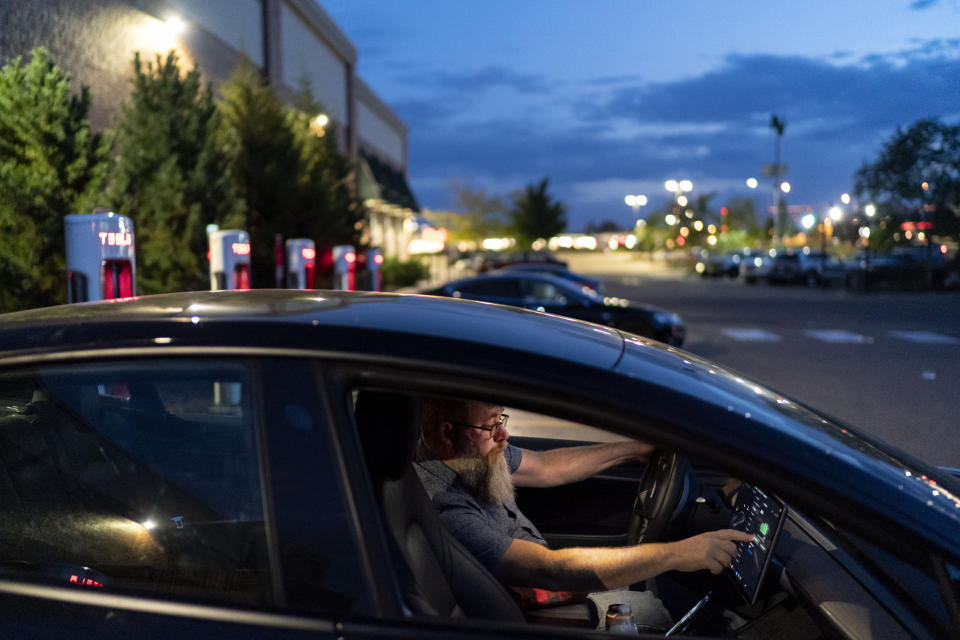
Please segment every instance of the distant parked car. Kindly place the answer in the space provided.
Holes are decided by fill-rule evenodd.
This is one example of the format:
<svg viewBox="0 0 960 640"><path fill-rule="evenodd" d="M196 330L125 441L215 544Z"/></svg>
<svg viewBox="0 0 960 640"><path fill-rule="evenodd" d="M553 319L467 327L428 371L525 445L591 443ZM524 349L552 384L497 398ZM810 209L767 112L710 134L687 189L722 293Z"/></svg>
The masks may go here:
<svg viewBox="0 0 960 640"><path fill-rule="evenodd" d="M613 297L605 297L591 289L546 273L511 270L498 271L453 281L436 288L421 291L422 294L443 296L494 303L530 309L605 325L654 339L675 346L682 346L685 338L685 324L677 314L652 306Z"/></svg>
<svg viewBox="0 0 960 640"><path fill-rule="evenodd" d="M742 259L739 266L739 276L746 284L753 284L768 277L774 258L766 253L755 253L745 259Z"/></svg>
<svg viewBox="0 0 960 640"><path fill-rule="evenodd" d="M702 249L694 269L703 277L718 277L725 276L733 278L738 277L741 262L754 254L750 249L732 250L722 253L712 253L707 249Z"/></svg>
<svg viewBox="0 0 960 640"><path fill-rule="evenodd" d="M846 282L848 287L856 289L889 288L894 289L914 289L928 286L937 287L945 286L950 269L946 255L939 244L896 247L890 253L880 253L863 251L851 257L847 262Z"/></svg>
<svg viewBox="0 0 960 640"><path fill-rule="evenodd" d="M483 272L498 269L508 265L521 264L556 265L564 267L568 266L567 262L559 259L552 252L545 251L502 252L492 251L487 251L477 254L478 258L474 268L479 272Z"/></svg>
<svg viewBox="0 0 960 640"><path fill-rule="evenodd" d="M795 284L802 283L808 286L822 286L828 284L832 281L843 281L846 273L846 269L842 261L826 252L805 248L800 251L794 251L780 252L774 257L768 277L769 282L784 284Z"/></svg>
<svg viewBox="0 0 960 640"><path fill-rule="evenodd" d="M505 265L499 269L505 271L529 271L546 273L572 282L580 286L587 286L599 293L603 293L603 287L599 280L571 271L561 264L548 262L532 263L514 263Z"/></svg>

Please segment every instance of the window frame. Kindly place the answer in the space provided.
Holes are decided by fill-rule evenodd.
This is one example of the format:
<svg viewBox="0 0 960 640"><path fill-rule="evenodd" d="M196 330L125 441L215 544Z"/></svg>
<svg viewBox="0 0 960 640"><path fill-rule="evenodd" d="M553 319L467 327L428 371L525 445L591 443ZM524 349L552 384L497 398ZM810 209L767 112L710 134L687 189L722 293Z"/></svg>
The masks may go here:
<svg viewBox="0 0 960 640"><path fill-rule="evenodd" d="M80 350L0 361L0 375L28 375L46 367L83 366L89 363L160 360L166 358L249 363L252 373L251 404L255 414L254 427L269 570L274 604L263 609L212 598L203 605L192 604L189 597L145 592L85 592L10 576L0 576L0 600L25 596L66 603L80 601L89 606L147 612L164 611L188 611L187 617L206 617L191 612L198 608L216 618L230 620L259 619L266 615L283 627L289 626L283 621L297 617L290 628L303 628L304 621L316 620L308 625L324 631L331 616L317 612L287 608L289 597L284 588L279 549L286 539L277 522L277 509L296 509L310 492L301 483L293 490L271 471L271 454L283 451L286 438L279 428L268 420L264 410L265 381L262 364L266 360L298 359L311 371L310 383L316 392L315 406L320 419L314 438L318 445L326 446L342 481L340 491L349 519L350 532L371 604L367 613L337 615L332 618L400 615L399 604L384 595L382 566L361 523L371 517L379 517L369 487L357 486L366 481L366 475L357 474L357 464L362 471L362 452L344 441L342 429L334 428L323 373L322 355L314 351L249 347L235 348L213 347L171 347L160 349L149 347L88 350ZM235 612L220 616L217 610Z"/></svg>

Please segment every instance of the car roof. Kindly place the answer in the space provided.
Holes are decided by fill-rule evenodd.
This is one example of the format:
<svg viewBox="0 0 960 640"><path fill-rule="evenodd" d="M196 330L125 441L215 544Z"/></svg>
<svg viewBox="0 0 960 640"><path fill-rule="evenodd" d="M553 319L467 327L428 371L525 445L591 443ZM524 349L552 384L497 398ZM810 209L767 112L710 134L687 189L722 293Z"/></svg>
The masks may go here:
<svg viewBox="0 0 960 640"><path fill-rule="evenodd" d="M548 282L567 288L571 287L569 280L560 276L554 275L550 271L533 269L522 269L518 270L504 269L499 269L486 272L474 276L462 278L448 283L450 285L461 285L465 283L483 280L498 279L517 279L538 280Z"/></svg>
<svg viewBox="0 0 960 640"><path fill-rule="evenodd" d="M7 314L0 318L0 356L111 346L147 346L159 338L171 338L169 343L202 344L229 343L263 347L302 346L302 331L315 334L307 343L319 348L339 350L336 341L326 341L320 327L341 328L359 336L371 334L457 340L467 335L473 343L558 357L568 354L582 364L610 369L620 359L623 349L622 336L615 330L576 332L568 330L571 320L505 307L446 298L386 293L290 290L258 290L250 291L184 292L109 301L57 306ZM284 324L286 331L264 333L258 326ZM204 329L230 327L221 336ZM561 331L549 331L552 324Z"/></svg>
<svg viewBox="0 0 960 640"><path fill-rule="evenodd" d="M225 355L243 354L258 348L291 355L322 354L362 361L414 363L431 371L468 372L509 395L531 392L564 398L566 411L623 418L630 425L641 419L658 441L686 445L709 460L735 444L757 443L756 455L745 462L774 487L788 468L802 500L817 501L816 485L833 477L832 487L863 508L900 515L902 523L960 556L960 482L894 448L810 410L753 381L676 348L594 324L511 307L448 298L385 293L290 290L247 291L189 292L43 308L0 316L0 366L74 357L86 358L167 350L175 355L195 355L213 348ZM590 409L588 398L601 400L602 408ZM670 425L683 425L683 442ZM935 478L935 499L928 493Z"/></svg>

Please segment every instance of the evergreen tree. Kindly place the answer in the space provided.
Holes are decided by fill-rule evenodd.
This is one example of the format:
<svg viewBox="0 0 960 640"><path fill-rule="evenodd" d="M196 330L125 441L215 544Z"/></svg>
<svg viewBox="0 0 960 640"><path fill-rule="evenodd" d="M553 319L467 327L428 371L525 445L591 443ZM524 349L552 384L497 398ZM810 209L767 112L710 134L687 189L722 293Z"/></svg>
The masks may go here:
<svg viewBox="0 0 960 640"><path fill-rule="evenodd" d="M220 106L229 135L234 140L235 150L231 173L247 205L246 229L251 237L252 284L258 287L273 287L275 282L274 234L291 237L299 234L299 213L304 201L301 192L301 152L297 138L288 121L284 106L251 62L244 59L221 89L223 100Z"/></svg>
<svg viewBox="0 0 960 640"><path fill-rule="evenodd" d="M83 87L78 95L70 95L69 77L52 62L45 49L32 50L30 64L24 65L18 56L0 70L0 238L0 310L7 311L66 302L66 281L64 255L64 214L92 211L105 172L108 146L102 136L91 132L88 117L91 100L87 87Z"/></svg>
<svg viewBox="0 0 960 640"><path fill-rule="evenodd" d="M283 232L289 237L304 237L312 239L321 247L355 243L363 218L363 209L353 187L354 175L350 161L337 147L338 132L336 123L330 121L324 126L316 125L314 118L325 111L323 105L314 99L308 83L304 83L291 109L287 113L287 121L300 152L299 186L297 202L293 212L294 220Z"/></svg>
<svg viewBox="0 0 960 640"><path fill-rule="evenodd" d="M230 156L229 139L222 136L220 115L209 82L204 86L197 68L182 74L177 56L171 51L164 59L158 55L155 63L143 64L138 53L134 57L133 90L116 126L116 154L111 171L107 198L115 211L133 218L136 235L138 262L138 294L209 288L206 226L238 227L243 225L243 203L229 174Z"/></svg>
<svg viewBox="0 0 960 640"><path fill-rule="evenodd" d="M539 238L547 239L563 231L566 227L565 206L560 202L554 202L547 192L548 178L544 178L538 185L528 185L524 191L514 197L514 207L511 212L512 222L518 242L528 248Z"/></svg>

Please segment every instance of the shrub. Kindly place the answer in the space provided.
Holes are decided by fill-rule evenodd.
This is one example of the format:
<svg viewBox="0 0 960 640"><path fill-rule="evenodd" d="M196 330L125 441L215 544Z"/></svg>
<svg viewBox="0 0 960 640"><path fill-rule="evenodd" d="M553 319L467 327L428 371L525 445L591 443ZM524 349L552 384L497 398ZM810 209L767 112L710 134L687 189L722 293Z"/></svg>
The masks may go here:
<svg viewBox="0 0 960 640"><path fill-rule="evenodd" d="M383 288L385 290L392 290L400 288L414 286L419 281L428 277L429 271L427 266L418 260L401 261L394 257L386 257L381 268Z"/></svg>

